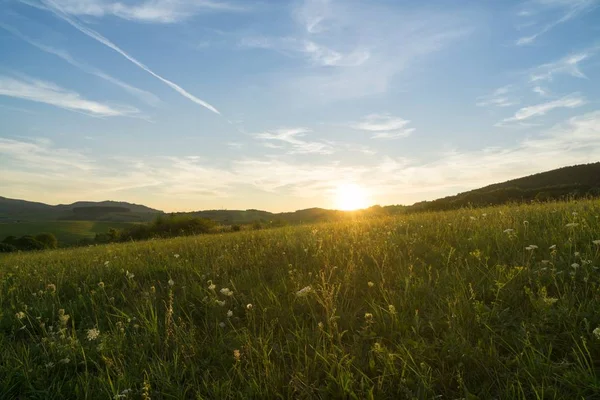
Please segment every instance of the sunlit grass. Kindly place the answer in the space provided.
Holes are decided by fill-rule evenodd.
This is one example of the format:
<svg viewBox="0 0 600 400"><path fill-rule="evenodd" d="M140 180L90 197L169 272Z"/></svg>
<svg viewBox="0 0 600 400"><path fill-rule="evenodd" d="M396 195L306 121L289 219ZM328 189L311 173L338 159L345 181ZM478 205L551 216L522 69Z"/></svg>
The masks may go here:
<svg viewBox="0 0 600 400"><path fill-rule="evenodd" d="M4 256L0 259L0 392L4 398L208 398L428 398L579 398L591 398L600 392L600 270L600 201L580 202L467 210L183 238Z"/></svg>

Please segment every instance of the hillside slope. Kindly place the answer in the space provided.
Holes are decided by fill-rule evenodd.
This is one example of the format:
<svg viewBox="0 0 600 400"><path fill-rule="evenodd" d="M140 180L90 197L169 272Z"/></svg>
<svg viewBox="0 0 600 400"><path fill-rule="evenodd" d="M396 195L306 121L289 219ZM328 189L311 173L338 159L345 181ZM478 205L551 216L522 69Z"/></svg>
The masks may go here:
<svg viewBox="0 0 600 400"><path fill-rule="evenodd" d="M571 198L579 198L587 196L600 196L600 162L594 163L565 167L503 182L489 185L484 187L435 200L416 203L410 207L408 211L437 210L452 209L469 206L482 206L502 204L509 202L517 202L537 200L541 201Z"/></svg>

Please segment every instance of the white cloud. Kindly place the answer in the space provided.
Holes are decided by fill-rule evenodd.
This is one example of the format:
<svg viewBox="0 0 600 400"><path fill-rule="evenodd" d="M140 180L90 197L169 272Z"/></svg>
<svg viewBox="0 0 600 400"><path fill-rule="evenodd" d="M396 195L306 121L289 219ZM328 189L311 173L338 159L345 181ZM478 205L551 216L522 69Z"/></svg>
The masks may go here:
<svg viewBox="0 0 600 400"><path fill-rule="evenodd" d="M220 114L220 112L212 105L200 99L188 92L180 86L173 82L157 74L148 67L126 52L106 38L97 32L83 25L72 18L58 6L54 3L48 3L49 9L52 12L58 17L65 21L81 32L99 42L118 53L132 63L170 87L181 95L187 98L193 102L206 108L215 113Z"/></svg>
<svg viewBox="0 0 600 400"><path fill-rule="evenodd" d="M160 100L157 96L147 91L138 88L113 77L106 73L98 69L75 59L66 51L42 44L24 35L19 31L13 27L0 23L0 28L4 29L42 51L57 56L77 68L89 74L96 76L120 87L148 104L155 106L159 104Z"/></svg>
<svg viewBox="0 0 600 400"><path fill-rule="evenodd" d="M251 36L241 41L242 46L271 49L303 62L277 74L276 86L295 99L323 103L380 94L388 91L395 76L419 59L436 51L470 32L470 26L466 21L466 16L456 11L419 11L409 7L391 7L377 2L306 0L297 3L298 7L292 10L292 23L288 32L280 37Z"/></svg>
<svg viewBox="0 0 600 400"><path fill-rule="evenodd" d="M21 80L6 76L0 75L0 95L48 104L65 109L83 113L94 116L106 117L117 116L135 116L139 114L139 110L133 107L127 106L110 105L82 98L78 93L69 91L58 86L53 83L27 78Z"/></svg>
<svg viewBox="0 0 600 400"><path fill-rule="evenodd" d="M363 118L361 121L350 124L350 127L354 129L361 130L371 133L373 139L391 139L395 138L406 137L413 133L415 128L405 128L411 122L405 119L387 114L370 114Z"/></svg>
<svg viewBox="0 0 600 400"><path fill-rule="evenodd" d="M548 90L544 88L539 86L536 86L531 90L535 93L539 95L544 97L549 95L549 91Z"/></svg>
<svg viewBox="0 0 600 400"><path fill-rule="evenodd" d="M593 57L598 50L598 47L593 47L577 53L573 53L562 58L554 62L543 64L534 68L530 72L530 82L547 81L551 81L556 75L563 74L578 78L586 78L585 74L581 71L580 66L581 63Z"/></svg>
<svg viewBox="0 0 600 400"><path fill-rule="evenodd" d="M274 50L291 57L303 57L309 60L314 66L336 66L341 67L358 66L364 63L369 59L370 55L368 51L360 49L354 49L346 53L334 50L310 40L304 40L291 37L278 38L260 37L245 37L240 42L240 46L248 48L256 48Z"/></svg>
<svg viewBox="0 0 600 400"><path fill-rule="evenodd" d="M91 16L95 17L114 16L128 20L151 23L175 23L189 18L201 12L235 12L242 11L247 8L231 2L212 0L155 0L120 2L101 0L40 0L44 5L61 9L68 14L78 16Z"/></svg>
<svg viewBox="0 0 600 400"><path fill-rule="evenodd" d="M517 13L521 17L528 17L532 16L539 18L540 16L545 17L547 22L533 34L519 38L515 43L520 46L532 44L541 36L559 25L567 22L587 13L598 6L598 0L532 0L525 3L527 8Z"/></svg>
<svg viewBox="0 0 600 400"><path fill-rule="evenodd" d="M45 139L39 139L31 141L21 141L5 138L0 138L0 153L12 159L12 165L17 162L21 166L27 168L41 168L52 171L66 168L75 170L90 171L94 169L94 163L86 157L79 153L66 149L60 149L53 148L51 142Z"/></svg>
<svg viewBox="0 0 600 400"><path fill-rule="evenodd" d="M514 96L513 92L515 91L514 85L507 85L497 89L489 95L479 97L477 100L476 105L480 107L494 106L497 107L507 107L519 104L520 100Z"/></svg>
<svg viewBox="0 0 600 400"><path fill-rule="evenodd" d="M335 151L330 143L311 141L307 141L302 139L310 130L303 128L283 128L275 130L256 134L254 136L257 140L268 141L273 141L285 143L291 147L287 154L331 154ZM284 146L275 144L271 142L266 142L264 146L271 148L283 148Z"/></svg>
<svg viewBox="0 0 600 400"><path fill-rule="evenodd" d="M576 93L572 94L559 99L531 106L524 107L518 110L513 117L503 120L504 123L509 122L514 122L523 121L535 117L544 115L553 110L559 108L575 108L586 104L585 98Z"/></svg>

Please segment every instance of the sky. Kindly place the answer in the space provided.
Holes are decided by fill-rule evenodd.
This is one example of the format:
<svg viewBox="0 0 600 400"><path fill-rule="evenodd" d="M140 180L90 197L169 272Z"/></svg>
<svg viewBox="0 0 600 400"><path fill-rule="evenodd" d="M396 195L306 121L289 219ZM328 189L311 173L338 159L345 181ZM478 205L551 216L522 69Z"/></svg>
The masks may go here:
<svg viewBox="0 0 600 400"><path fill-rule="evenodd" d="M311 207L340 208L340 196L361 197L363 205L412 204L563 166L600 161L600 0L405 1L401 0L0 0L0 196L57 204L85 200L117 200L138 203L166 211L255 208L272 211L289 211Z"/></svg>

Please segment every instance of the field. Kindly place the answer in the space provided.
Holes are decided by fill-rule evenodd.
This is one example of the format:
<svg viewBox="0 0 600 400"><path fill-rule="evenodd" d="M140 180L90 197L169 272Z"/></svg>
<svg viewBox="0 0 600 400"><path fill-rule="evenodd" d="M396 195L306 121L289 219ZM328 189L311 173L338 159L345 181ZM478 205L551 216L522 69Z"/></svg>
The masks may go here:
<svg viewBox="0 0 600 400"><path fill-rule="evenodd" d="M19 236L28 235L34 235L47 232L52 233L56 236L60 244L71 244L85 238L93 238L98 233L106 233L111 228L123 229L136 223L131 222L115 222L93 221L41 221L39 222L28 222L0 223L0 240L9 235Z"/></svg>
<svg viewBox="0 0 600 400"><path fill-rule="evenodd" d="M597 200L434 213L152 241L3 256L0 260L0 391L2 398L53 399L73 398L192 399L350 398L425 399L594 399L600 390L600 204Z"/></svg>

